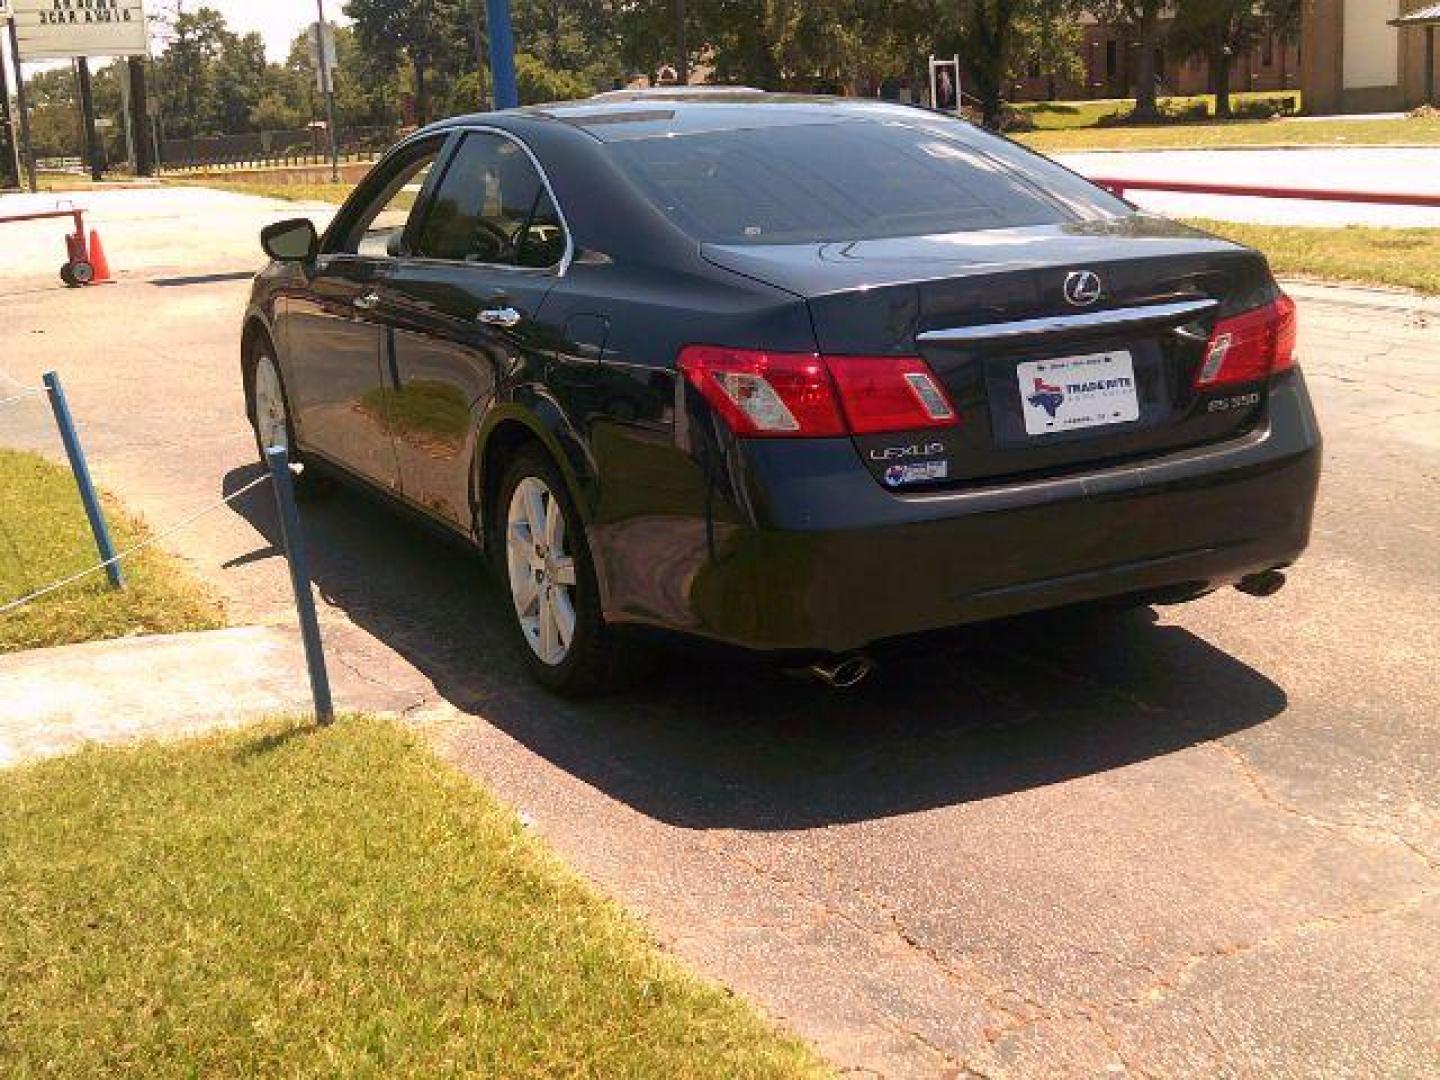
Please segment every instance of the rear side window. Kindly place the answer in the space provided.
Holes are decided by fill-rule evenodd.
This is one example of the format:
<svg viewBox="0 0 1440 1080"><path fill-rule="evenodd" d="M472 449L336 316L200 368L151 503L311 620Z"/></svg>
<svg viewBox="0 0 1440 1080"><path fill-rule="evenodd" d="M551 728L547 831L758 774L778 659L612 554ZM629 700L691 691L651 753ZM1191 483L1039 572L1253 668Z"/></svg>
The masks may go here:
<svg viewBox="0 0 1440 1080"><path fill-rule="evenodd" d="M513 139L482 132L467 135L446 169L417 236L414 253L420 257L485 264L545 268L559 263L567 246L563 226L548 191L528 154Z"/></svg>
<svg viewBox="0 0 1440 1080"><path fill-rule="evenodd" d="M837 242L1061 223L1127 212L1126 208L1053 164L1025 155L997 140L1000 151L982 150L935 127L894 122L844 121L821 124L765 127L613 142L608 147L624 171L686 232L701 241L730 244Z"/></svg>

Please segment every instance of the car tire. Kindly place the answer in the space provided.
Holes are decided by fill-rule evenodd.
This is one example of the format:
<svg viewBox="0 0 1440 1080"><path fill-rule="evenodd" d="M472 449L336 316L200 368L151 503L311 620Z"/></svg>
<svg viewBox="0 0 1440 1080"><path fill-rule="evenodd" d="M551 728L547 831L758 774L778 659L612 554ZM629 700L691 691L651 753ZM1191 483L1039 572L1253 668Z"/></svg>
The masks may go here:
<svg viewBox="0 0 1440 1080"><path fill-rule="evenodd" d="M262 335L257 339L246 367L246 404L260 462L266 464L266 447L276 444L281 434L291 462L301 466L299 473L293 476L293 488L298 501L312 501L329 494L335 485L331 478L306 465L295 438L287 392L271 342Z"/></svg>
<svg viewBox="0 0 1440 1080"><path fill-rule="evenodd" d="M80 286L74 275L72 263L66 262L61 267L59 271L59 275L63 283L70 288L76 288Z"/></svg>
<svg viewBox="0 0 1440 1080"><path fill-rule="evenodd" d="M601 616L598 583L583 523L558 467L540 446L533 444L521 448L505 471L491 515L494 560L510 604L510 620L530 672L541 685L566 697L587 697L612 692L634 681L644 668L643 658L632 648L623 650Z"/></svg>

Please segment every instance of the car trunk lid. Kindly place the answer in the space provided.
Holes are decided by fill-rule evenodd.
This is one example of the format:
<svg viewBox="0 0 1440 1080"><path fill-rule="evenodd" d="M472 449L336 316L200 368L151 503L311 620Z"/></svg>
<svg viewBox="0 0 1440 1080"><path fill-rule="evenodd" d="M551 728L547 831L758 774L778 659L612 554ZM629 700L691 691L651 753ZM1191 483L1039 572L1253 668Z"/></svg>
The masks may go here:
<svg viewBox="0 0 1440 1080"><path fill-rule="evenodd" d="M805 296L810 308L818 347L824 355L921 355L954 403L959 423L948 429L855 437L857 451L879 481L896 490L1045 477L1239 436L1254 427L1263 411L1263 390L1197 390L1195 382L1216 318L1266 303L1276 291L1263 258L1251 251L1165 220L1137 215L1100 221L836 244L705 246L705 254L713 263Z"/></svg>

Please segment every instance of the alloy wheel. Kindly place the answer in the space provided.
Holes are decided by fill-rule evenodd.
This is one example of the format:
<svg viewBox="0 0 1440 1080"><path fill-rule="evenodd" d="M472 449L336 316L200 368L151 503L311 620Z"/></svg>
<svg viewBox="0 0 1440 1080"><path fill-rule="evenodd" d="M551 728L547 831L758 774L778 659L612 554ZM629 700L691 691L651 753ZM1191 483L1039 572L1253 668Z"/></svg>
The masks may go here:
<svg viewBox="0 0 1440 1080"><path fill-rule="evenodd" d="M288 449L288 429L285 401L274 359L262 354L257 361L254 379L254 399L257 436L261 444L262 451L271 447L280 447Z"/></svg>
<svg viewBox="0 0 1440 1080"><path fill-rule="evenodd" d="M576 630L575 590L577 581L575 559L566 546L566 525L562 505L552 490L539 477L525 476L514 488L507 511L506 544L510 589L516 613L528 644L542 662L551 666L562 664L569 652Z"/></svg>

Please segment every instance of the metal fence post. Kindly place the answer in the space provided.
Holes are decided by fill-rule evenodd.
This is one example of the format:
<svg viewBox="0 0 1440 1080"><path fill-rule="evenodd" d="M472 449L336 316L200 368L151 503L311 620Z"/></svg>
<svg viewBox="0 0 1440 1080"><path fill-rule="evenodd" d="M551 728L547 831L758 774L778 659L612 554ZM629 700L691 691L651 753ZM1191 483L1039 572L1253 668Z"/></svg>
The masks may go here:
<svg viewBox="0 0 1440 1080"><path fill-rule="evenodd" d="M106 574L112 588L119 589L124 587L123 575L119 563L115 561L115 552L85 457L58 374L52 370L42 376L66 453L73 473L101 560L106 562Z"/></svg>
<svg viewBox="0 0 1440 1080"><path fill-rule="evenodd" d="M275 491L282 542L288 563L297 609L317 722L323 725L331 723L334 715L331 693L308 569L303 537L296 506L287 450L283 446L267 447L265 454Z"/></svg>

